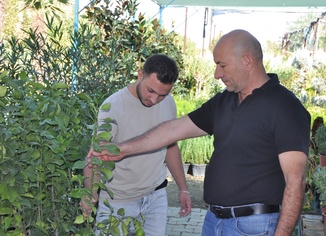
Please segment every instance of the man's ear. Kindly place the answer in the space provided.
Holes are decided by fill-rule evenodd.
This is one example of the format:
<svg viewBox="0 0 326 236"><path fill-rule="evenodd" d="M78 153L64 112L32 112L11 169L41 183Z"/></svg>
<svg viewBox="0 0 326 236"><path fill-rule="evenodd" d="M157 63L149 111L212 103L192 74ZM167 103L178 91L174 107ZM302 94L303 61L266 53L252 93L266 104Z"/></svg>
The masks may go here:
<svg viewBox="0 0 326 236"><path fill-rule="evenodd" d="M138 78L140 81L143 77L143 73L142 69L138 69Z"/></svg>
<svg viewBox="0 0 326 236"><path fill-rule="evenodd" d="M242 55L242 60L243 64L247 70L251 70L253 66L254 61L253 60L252 56L250 54L246 54L246 53Z"/></svg>

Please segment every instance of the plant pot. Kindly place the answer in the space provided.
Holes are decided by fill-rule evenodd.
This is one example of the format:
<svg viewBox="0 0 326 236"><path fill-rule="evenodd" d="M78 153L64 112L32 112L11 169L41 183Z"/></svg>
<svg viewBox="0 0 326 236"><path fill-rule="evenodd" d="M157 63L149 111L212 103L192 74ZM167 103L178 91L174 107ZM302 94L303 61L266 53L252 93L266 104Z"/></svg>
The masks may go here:
<svg viewBox="0 0 326 236"><path fill-rule="evenodd" d="M191 174L194 176L205 176L206 168L207 165L205 164L192 164L191 167L192 167L191 170L192 168Z"/></svg>
<svg viewBox="0 0 326 236"><path fill-rule="evenodd" d="M185 163L184 165L183 163L183 168L185 175L187 175L189 171L190 164L189 163ZM166 178L167 177L172 177L172 175L170 171L169 170L169 169L166 164L165 164L167 172Z"/></svg>
<svg viewBox="0 0 326 236"><path fill-rule="evenodd" d="M183 166L184 171L185 175L187 175L189 171L190 164L188 163L184 163Z"/></svg>
<svg viewBox="0 0 326 236"><path fill-rule="evenodd" d="M326 155L321 154L319 155L320 159L320 165L321 167L326 166Z"/></svg>

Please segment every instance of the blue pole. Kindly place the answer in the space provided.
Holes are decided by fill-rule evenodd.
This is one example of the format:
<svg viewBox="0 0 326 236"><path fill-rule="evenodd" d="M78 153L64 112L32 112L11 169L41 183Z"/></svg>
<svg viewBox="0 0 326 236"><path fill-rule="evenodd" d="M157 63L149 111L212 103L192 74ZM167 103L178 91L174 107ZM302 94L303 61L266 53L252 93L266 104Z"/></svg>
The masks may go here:
<svg viewBox="0 0 326 236"><path fill-rule="evenodd" d="M77 85L76 78L77 69L76 64L76 55L78 43L77 42L78 23L78 18L79 4L79 0L75 0L74 17L74 22L73 27L74 25L74 39L73 44L74 42L73 49L74 55L72 63L72 89L75 90Z"/></svg>

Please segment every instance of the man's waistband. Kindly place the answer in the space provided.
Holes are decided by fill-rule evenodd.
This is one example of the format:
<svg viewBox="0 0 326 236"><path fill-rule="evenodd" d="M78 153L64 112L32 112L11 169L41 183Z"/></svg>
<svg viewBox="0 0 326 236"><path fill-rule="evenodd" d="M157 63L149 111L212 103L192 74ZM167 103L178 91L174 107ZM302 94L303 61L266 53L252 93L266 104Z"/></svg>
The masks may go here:
<svg viewBox="0 0 326 236"><path fill-rule="evenodd" d="M232 207L225 207L210 205L210 208L209 206L211 212L214 213L217 218L227 219L232 218L241 217L253 215L262 214L274 213L279 212L281 207L278 205L257 204L256 204L251 204L253 205L248 205Z"/></svg>
<svg viewBox="0 0 326 236"><path fill-rule="evenodd" d="M168 180L166 179L165 178L164 182L157 187L156 186L155 191L166 187L168 183Z"/></svg>

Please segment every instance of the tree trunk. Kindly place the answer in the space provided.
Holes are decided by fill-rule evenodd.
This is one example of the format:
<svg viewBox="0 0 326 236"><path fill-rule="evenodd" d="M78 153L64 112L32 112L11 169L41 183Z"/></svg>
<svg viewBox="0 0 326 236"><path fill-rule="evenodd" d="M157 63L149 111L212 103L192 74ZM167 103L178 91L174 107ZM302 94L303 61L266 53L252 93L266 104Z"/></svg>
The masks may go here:
<svg viewBox="0 0 326 236"><path fill-rule="evenodd" d="M1 0L0 3L0 41L3 37L4 26L5 18L5 10L7 5L7 1L9 0Z"/></svg>

